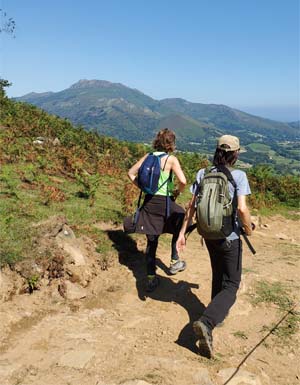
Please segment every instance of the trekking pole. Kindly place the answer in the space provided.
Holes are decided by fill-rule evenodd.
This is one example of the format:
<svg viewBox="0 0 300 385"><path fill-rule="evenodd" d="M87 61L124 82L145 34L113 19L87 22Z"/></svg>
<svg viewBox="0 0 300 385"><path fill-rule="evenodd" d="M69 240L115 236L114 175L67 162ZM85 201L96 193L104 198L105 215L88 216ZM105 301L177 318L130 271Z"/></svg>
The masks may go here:
<svg viewBox="0 0 300 385"><path fill-rule="evenodd" d="M245 232L243 228L241 226L240 231L241 229L241 234L243 237L248 247L254 256L256 253L256 251L249 240L249 239Z"/></svg>
<svg viewBox="0 0 300 385"><path fill-rule="evenodd" d="M295 302L292 306L283 316L277 323L276 325L272 327L266 335L251 349L239 364L235 370L231 375L222 385L226 385L230 383L233 378L239 371L241 367L246 361L255 351L270 335L274 333L274 332L279 326L288 316L290 314L294 314L294 310L295 308L299 303Z"/></svg>
<svg viewBox="0 0 300 385"><path fill-rule="evenodd" d="M239 227L241 232L242 237L243 235L244 240L246 243L249 249L252 253L254 256L256 253L256 251L249 240L249 239L243 227L241 220L238 215L238 217L237 218Z"/></svg>

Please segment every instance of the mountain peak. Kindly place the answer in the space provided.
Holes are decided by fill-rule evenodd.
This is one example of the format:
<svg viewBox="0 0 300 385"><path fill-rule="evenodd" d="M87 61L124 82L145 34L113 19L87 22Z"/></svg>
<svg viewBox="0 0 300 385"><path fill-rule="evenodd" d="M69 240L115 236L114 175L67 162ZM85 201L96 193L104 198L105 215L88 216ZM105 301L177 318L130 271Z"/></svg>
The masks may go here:
<svg viewBox="0 0 300 385"><path fill-rule="evenodd" d="M192 103L182 98L165 98L160 100L161 102L170 103L168 102L173 103L179 103L186 104L190 104Z"/></svg>
<svg viewBox="0 0 300 385"><path fill-rule="evenodd" d="M90 80L86 79L82 79L70 86L70 89L87 88L103 88L122 87L126 87L120 83L114 83L104 80L98 80L94 79Z"/></svg>

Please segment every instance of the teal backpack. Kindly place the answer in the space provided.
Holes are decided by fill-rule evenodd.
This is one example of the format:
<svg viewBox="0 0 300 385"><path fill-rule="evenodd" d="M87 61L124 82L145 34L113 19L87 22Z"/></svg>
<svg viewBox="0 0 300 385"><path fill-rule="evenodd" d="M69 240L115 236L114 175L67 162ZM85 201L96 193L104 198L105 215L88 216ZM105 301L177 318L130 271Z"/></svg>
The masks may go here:
<svg viewBox="0 0 300 385"><path fill-rule="evenodd" d="M197 183L196 192L196 222L198 233L204 237L204 239L223 239L230 235L234 230L237 213L237 187L230 171L224 166L218 166L210 169L206 169L200 184ZM230 195L229 190L229 182L234 186L234 194L233 199Z"/></svg>

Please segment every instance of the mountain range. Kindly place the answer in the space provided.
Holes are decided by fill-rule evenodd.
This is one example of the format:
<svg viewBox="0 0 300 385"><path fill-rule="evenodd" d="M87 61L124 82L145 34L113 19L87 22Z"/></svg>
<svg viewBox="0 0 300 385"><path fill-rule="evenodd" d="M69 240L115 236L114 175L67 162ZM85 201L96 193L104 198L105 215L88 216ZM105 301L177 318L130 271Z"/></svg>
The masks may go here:
<svg viewBox="0 0 300 385"><path fill-rule="evenodd" d="M267 150L278 152L280 143L293 142L299 140L299 122L284 123L252 115L224 105L195 103L179 98L172 98L156 100L135 89L130 88L120 83L114 83L104 80L80 80L68 88L59 92L30 93L15 99L33 104L53 114L67 118L76 125L80 125L89 130L95 130L101 134L114 137L123 140L150 143L158 129L168 127L176 131L177 145L180 150L211 152L215 145L216 138L224 133L239 136L244 147L247 151L247 156L244 156L245 160L250 162L257 157L253 144L258 143L267 146ZM271 161L270 153L258 152L263 161Z"/></svg>

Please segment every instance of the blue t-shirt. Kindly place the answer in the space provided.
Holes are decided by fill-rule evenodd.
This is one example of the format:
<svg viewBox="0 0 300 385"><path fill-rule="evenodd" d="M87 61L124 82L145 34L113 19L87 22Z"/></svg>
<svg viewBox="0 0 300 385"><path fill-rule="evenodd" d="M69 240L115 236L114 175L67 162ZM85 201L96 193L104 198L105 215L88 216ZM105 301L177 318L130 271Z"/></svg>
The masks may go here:
<svg viewBox="0 0 300 385"><path fill-rule="evenodd" d="M237 186L237 196L250 195L251 193L250 187L249 184L246 173L243 171L235 169L236 170L230 170L233 178ZM239 238L240 232L238 224L236 222L235 230L225 239L230 240L234 240ZM200 169L197 173L196 177L196 181L200 184L200 183L204 176L206 169ZM229 183L229 192L231 196L232 198L234 194L234 188L230 182ZM191 193L194 194L196 190L196 186L194 183L190 188Z"/></svg>

